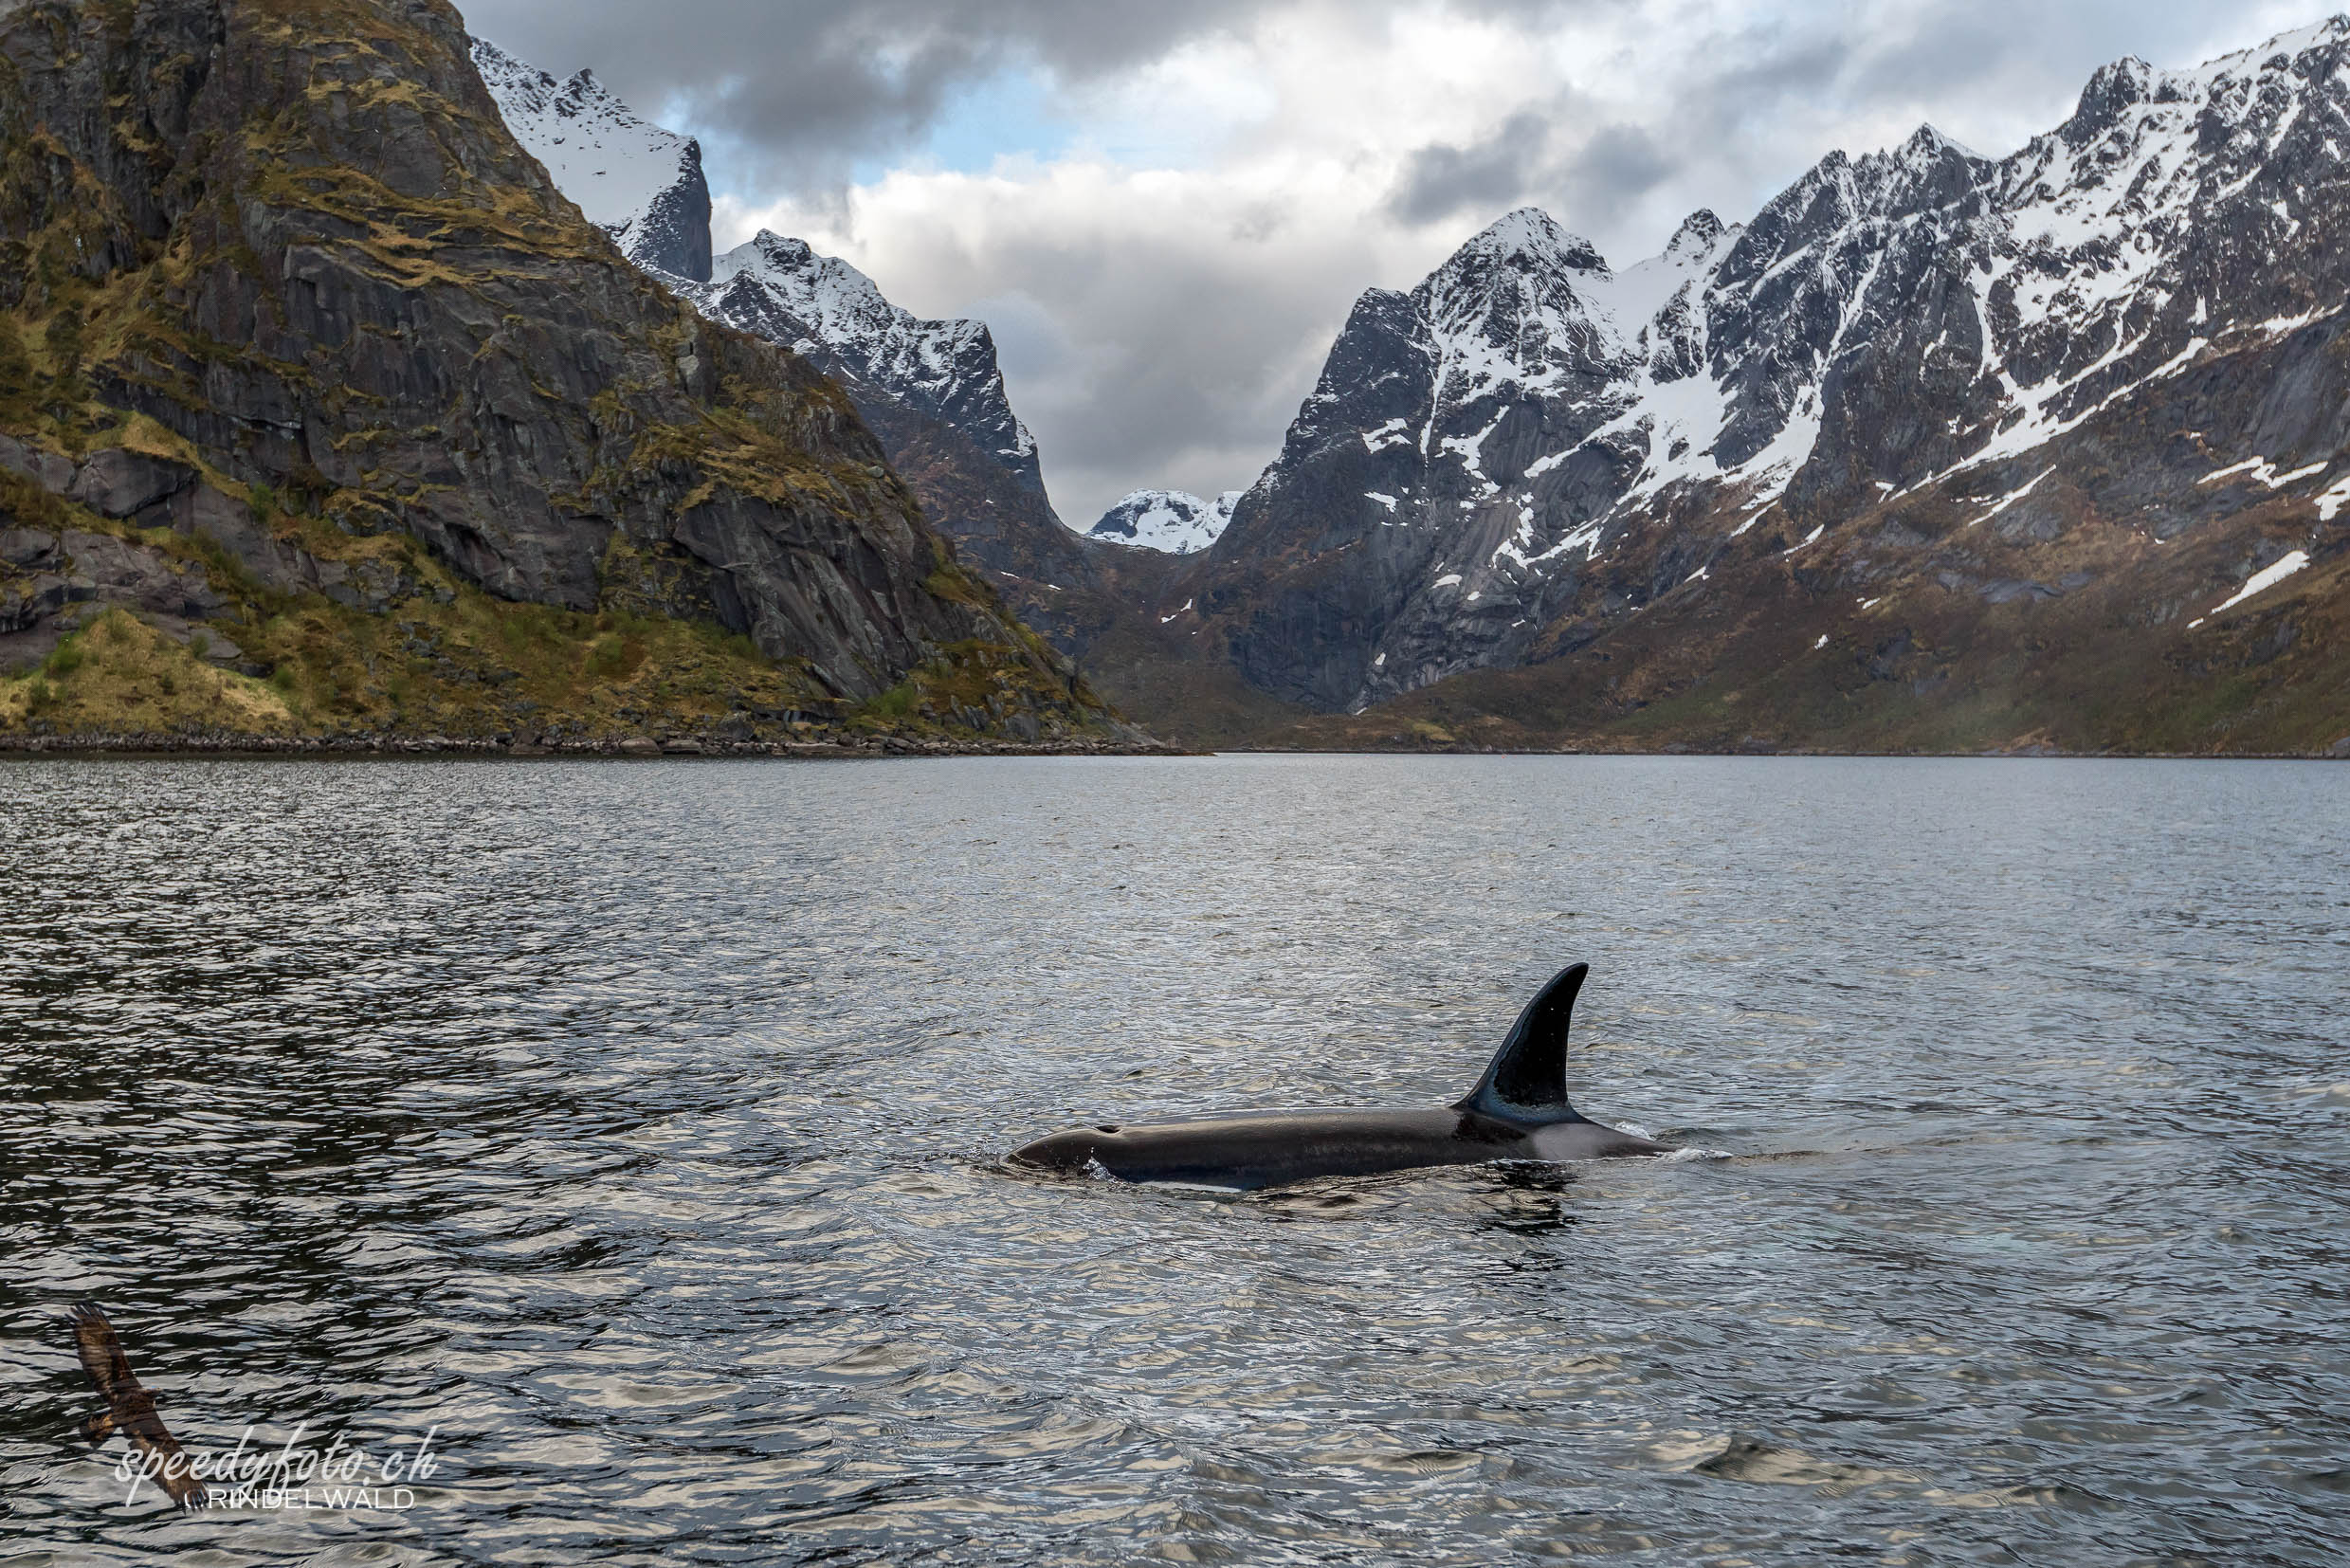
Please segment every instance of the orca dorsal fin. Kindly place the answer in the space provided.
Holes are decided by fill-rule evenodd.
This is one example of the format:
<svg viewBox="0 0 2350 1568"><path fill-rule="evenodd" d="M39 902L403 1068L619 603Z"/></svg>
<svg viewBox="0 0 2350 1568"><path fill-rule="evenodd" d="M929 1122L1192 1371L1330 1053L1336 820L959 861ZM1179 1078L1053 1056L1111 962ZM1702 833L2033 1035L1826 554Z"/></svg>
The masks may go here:
<svg viewBox="0 0 2350 1568"><path fill-rule="evenodd" d="M1579 961L1560 971L1525 1006L1472 1092L1452 1108L1527 1125L1582 1120L1570 1103L1566 1084L1566 1051L1574 1002L1588 973L1588 965Z"/></svg>

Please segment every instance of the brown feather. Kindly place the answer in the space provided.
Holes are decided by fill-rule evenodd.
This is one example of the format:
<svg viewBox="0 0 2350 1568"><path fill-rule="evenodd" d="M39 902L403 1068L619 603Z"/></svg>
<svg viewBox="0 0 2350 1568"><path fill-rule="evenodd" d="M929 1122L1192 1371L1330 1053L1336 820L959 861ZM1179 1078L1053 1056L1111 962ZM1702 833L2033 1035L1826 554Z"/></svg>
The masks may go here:
<svg viewBox="0 0 2350 1568"><path fill-rule="evenodd" d="M83 1303L72 1309L78 1353L82 1365L100 1397L111 1400L118 1384L137 1387L113 1325L95 1304Z"/></svg>

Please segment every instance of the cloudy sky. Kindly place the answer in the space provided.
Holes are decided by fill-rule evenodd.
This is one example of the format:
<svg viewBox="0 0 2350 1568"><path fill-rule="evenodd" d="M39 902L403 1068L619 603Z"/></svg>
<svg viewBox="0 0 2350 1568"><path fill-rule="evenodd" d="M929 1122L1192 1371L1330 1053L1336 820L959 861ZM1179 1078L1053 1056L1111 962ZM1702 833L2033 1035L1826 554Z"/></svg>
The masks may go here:
<svg viewBox="0 0 2350 1568"><path fill-rule="evenodd" d="M979 316L993 327L1015 408L1037 435L1055 505L1080 528L1130 488L1243 488L1268 460L1355 296L1366 285L1409 287L1472 232L1515 205L1539 203L1620 265L1653 252L1698 206L1739 221L1830 150L1889 147L1925 120L1980 153L1997 156L2063 119L2093 68L2126 53L2179 67L2323 18L2313 0L470 0L471 28L559 76L587 64L643 115L702 138L722 249L767 227L847 258L918 314Z"/></svg>

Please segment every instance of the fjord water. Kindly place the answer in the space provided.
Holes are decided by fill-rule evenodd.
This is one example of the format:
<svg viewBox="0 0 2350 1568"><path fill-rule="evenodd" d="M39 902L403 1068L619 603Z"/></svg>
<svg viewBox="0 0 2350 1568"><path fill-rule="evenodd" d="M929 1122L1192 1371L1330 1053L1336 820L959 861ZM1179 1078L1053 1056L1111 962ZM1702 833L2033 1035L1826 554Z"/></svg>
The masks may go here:
<svg viewBox="0 0 2350 1568"><path fill-rule="evenodd" d="M2350 768L2290 764L1723 759L1231 757L869 763L0 763L0 1168L2 1563L192 1562L1811 1562L2305 1563L2336 1559L2350 1498ZM1014 1177L1000 1153L1073 1121L1284 1104L1426 1103L1464 1092L1522 997L1574 957L1590 959L1575 1066L1582 1108L1729 1158L1440 1171L1244 1196ZM175 1516L123 1490L68 1434L88 1408L62 1314L82 1296L106 1304L183 1443L335 1434L376 1451L434 1428L443 1464L408 1511Z"/></svg>

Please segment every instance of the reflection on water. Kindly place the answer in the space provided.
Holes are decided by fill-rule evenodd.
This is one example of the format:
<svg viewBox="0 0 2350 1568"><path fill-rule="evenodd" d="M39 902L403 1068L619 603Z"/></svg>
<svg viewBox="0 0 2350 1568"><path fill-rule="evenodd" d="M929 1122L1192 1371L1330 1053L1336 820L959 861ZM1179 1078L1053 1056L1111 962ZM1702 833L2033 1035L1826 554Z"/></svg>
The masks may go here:
<svg viewBox="0 0 2350 1568"><path fill-rule="evenodd" d="M0 1562L1493 1561L2339 1561L2350 1366L2344 1340L2350 770L2316 766L1682 759L1223 758L815 764L1 764L0 1098L0 1457L10 1531ZM1594 962L1578 1026L1578 1104L1736 1159L1438 1171L1238 1196L1010 1176L1002 1151L1079 1118L1455 1098L1532 986L1576 957ZM139 1504L69 1434L87 1408L61 1312L83 1295L105 1302L184 1442L337 1431L377 1449L436 1427L445 1463L410 1511L179 1517Z"/></svg>

